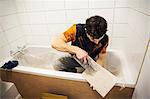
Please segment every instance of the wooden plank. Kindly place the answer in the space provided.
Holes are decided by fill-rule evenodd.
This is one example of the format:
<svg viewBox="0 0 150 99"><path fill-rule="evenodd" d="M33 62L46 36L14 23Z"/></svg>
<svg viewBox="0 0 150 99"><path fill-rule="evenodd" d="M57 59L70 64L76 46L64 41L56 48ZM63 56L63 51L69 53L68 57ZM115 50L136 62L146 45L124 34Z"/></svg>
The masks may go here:
<svg viewBox="0 0 150 99"><path fill-rule="evenodd" d="M88 62L88 64L84 64L79 61L75 56L74 58L81 66L85 68L85 70L82 74L83 76L88 82L91 86L93 86L96 91L103 97L105 97L108 92L113 88L117 81L117 78L107 70L100 65L96 63L93 59L89 57Z"/></svg>

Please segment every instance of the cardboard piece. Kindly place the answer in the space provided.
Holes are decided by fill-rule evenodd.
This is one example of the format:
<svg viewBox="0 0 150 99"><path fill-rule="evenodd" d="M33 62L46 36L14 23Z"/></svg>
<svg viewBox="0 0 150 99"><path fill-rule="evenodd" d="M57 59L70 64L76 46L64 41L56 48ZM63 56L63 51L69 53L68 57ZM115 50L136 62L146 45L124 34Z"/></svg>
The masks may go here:
<svg viewBox="0 0 150 99"><path fill-rule="evenodd" d="M94 89L103 97L105 97L110 90L112 89L115 84L116 84L117 80L116 76L115 76L107 70L100 65L95 62L92 58L90 58L89 65L82 74L83 76L93 88ZM80 63L78 64L82 64L80 65L83 66L85 65L79 62L81 61L76 61Z"/></svg>
<svg viewBox="0 0 150 99"><path fill-rule="evenodd" d="M102 68L96 72L95 71L91 71L91 68L87 68L82 74L83 76L93 88L94 89L103 97L105 97L107 94L113 87L116 83L116 77L109 72L103 68Z"/></svg>

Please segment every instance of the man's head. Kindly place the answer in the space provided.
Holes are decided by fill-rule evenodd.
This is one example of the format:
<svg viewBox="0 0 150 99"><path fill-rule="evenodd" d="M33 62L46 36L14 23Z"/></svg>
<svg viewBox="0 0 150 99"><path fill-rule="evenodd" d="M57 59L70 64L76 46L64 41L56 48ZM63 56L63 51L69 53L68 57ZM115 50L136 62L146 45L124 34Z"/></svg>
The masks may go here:
<svg viewBox="0 0 150 99"><path fill-rule="evenodd" d="M106 33L107 29L107 22L103 17L99 16L93 16L91 17L86 20L86 31L88 36L92 38L90 39L94 38L92 39L99 39Z"/></svg>

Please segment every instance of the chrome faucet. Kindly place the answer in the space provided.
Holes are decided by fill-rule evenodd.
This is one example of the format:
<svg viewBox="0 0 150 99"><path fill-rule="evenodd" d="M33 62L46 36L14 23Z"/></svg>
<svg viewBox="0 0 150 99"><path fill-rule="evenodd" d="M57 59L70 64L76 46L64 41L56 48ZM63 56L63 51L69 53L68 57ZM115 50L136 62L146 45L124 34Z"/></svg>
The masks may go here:
<svg viewBox="0 0 150 99"><path fill-rule="evenodd" d="M22 46L17 46L17 50L16 51L10 50L10 56L15 56L16 54L23 53L23 51L26 47L25 44L24 46L20 47Z"/></svg>

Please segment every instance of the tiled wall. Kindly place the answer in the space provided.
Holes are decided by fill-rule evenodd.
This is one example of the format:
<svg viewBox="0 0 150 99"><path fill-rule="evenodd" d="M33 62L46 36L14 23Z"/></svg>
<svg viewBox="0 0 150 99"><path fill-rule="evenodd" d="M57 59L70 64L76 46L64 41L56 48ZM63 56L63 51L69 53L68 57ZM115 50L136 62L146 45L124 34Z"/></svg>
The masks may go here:
<svg viewBox="0 0 150 99"><path fill-rule="evenodd" d="M0 61L9 57L9 54L10 50L16 50L17 48L17 46L23 46L25 43L25 38L23 33L20 27L20 23L18 19L19 18L17 14L17 10L16 5L14 1L15 0L0 0Z"/></svg>
<svg viewBox="0 0 150 99"><path fill-rule="evenodd" d="M133 76L133 78L137 78L140 69L142 64L143 59L146 49L147 45L148 47L148 42L150 38L150 20L150 1L148 0L131 0L129 3L129 12L128 23L129 27L128 38L126 42L125 51L127 55L128 61L131 65L130 64L130 69ZM136 82L136 79L134 79L134 82Z"/></svg>
<svg viewBox="0 0 150 99"><path fill-rule="evenodd" d="M143 64L139 78L136 86L135 89L132 99L149 99L150 97L149 90L150 92L150 86L149 82L150 84L149 74L150 66L149 68L150 64L150 61L149 63L150 57L150 43L149 45L145 59L144 63Z"/></svg>
<svg viewBox="0 0 150 99"><path fill-rule="evenodd" d="M105 17L108 22L108 33L111 37L113 33L113 25L114 23L123 25L125 24L126 26L127 22L126 17L127 15L121 13L127 13L128 6L127 5L127 0L78 0L16 0L17 6L19 10L19 16L22 28L25 30L25 33L27 37L27 43L30 44L46 46L50 46L50 43L51 39L55 37L64 31L71 26L76 23L85 23L85 20L89 17L93 15L100 15L104 17ZM118 16L123 16L121 17ZM111 43L111 38L110 41Z"/></svg>
<svg viewBox="0 0 150 99"><path fill-rule="evenodd" d="M142 44L140 46L140 50L138 47L139 44L138 43L134 44L136 45L136 50L134 51L138 50L137 51L141 52L139 56L141 56L144 52L141 50L145 49L145 46L148 40L149 40L150 43L150 27L149 29L150 25L150 1L148 0L133 0L135 1L132 0L132 2L130 2L131 10L132 14L137 17L135 18L137 19L132 19L132 22L130 22L130 27L134 29L134 30L137 34ZM149 93L150 89L150 84L149 86L150 81L149 76L150 64L149 59L150 61L150 45L149 43L146 55L142 66L138 81L137 80L137 84L135 88L135 91L134 91L132 99L149 99L150 97ZM133 25L131 27L131 23L135 25ZM139 66L137 69L136 67L136 70L140 68ZM138 2L135 4L134 2ZM142 27L141 29L139 28ZM139 58L137 61L138 62ZM140 60L139 62L141 62ZM142 24L139 24L140 23Z"/></svg>
<svg viewBox="0 0 150 99"><path fill-rule="evenodd" d="M129 71L131 72L130 76L131 75L133 79L134 84L135 83L141 66L146 49L150 35L150 28L149 30L150 24L150 1L148 0L128 0L128 2L123 4L119 3L118 7L120 5L125 6L122 8L115 8L115 14L113 28L113 32L111 48L113 49L117 49L121 50L125 53L128 63ZM124 8L124 7L128 7L129 8ZM120 0L118 1L123 1L121 0ZM116 3L117 5L117 2Z"/></svg>

